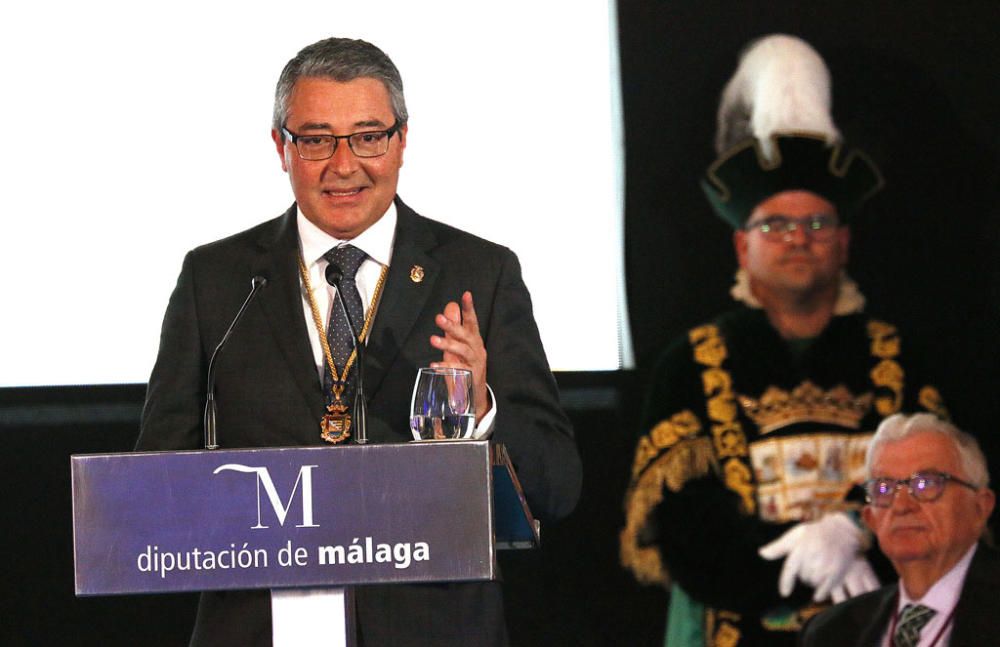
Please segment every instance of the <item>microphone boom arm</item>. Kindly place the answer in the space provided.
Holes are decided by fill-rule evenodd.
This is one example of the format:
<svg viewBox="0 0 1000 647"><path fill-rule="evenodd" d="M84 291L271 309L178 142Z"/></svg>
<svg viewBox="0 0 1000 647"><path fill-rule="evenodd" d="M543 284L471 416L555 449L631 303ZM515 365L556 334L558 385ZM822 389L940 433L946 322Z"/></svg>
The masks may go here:
<svg viewBox="0 0 1000 647"><path fill-rule="evenodd" d="M267 283L267 278L260 276L254 276L252 280L252 288L221 340L214 350L210 359L207 375L207 388L206 401L203 422L205 442L205 449L213 450L218 448L216 424L216 406L214 394L215 384L215 366L216 360L221 350L228 340L239 321L256 295Z"/></svg>

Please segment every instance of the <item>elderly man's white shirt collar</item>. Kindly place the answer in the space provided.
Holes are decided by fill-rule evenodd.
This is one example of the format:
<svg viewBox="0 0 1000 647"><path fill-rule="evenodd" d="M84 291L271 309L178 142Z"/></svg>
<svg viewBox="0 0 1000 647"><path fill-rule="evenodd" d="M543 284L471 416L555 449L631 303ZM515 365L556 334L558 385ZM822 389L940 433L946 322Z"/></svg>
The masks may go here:
<svg viewBox="0 0 1000 647"><path fill-rule="evenodd" d="M964 584L964 580L978 544L973 544L958 562L928 590L922 598L915 600L909 597L900 580L900 597L898 609L902 609L907 604L919 603L945 613L949 611L957 600Z"/></svg>

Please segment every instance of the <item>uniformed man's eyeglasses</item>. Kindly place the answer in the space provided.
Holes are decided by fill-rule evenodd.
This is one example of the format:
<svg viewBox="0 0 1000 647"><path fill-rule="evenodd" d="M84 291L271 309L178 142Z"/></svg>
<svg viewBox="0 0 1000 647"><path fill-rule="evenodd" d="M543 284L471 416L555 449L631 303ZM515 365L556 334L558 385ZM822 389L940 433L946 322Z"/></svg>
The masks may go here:
<svg viewBox="0 0 1000 647"><path fill-rule="evenodd" d="M821 213L798 217L794 217L776 214L761 219L745 225L745 231L758 231L765 239L777 242L782 240L789 241L796 230L800 230L806 235L816 241L826 241L831 239L840 225L836 215Z"/></svg>

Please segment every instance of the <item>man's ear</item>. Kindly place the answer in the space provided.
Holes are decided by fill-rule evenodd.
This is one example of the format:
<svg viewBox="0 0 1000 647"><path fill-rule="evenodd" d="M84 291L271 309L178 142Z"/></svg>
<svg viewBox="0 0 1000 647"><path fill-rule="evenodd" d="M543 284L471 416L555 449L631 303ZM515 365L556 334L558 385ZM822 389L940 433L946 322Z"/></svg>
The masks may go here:
<svg viewBox="0 0 1000 647"><path fill-rule="evenodd" d="M875 531L874 522L874 513L869 505L865 505L861 511L861 517L867 527L874 532Z"/></svg>
<svg viewBox="0 0 1000 647"><path fill-rule="evenodd" d="M839 238L840 258L841 267L846 267L849 259L849 254L851 234L850 228L845 226L838 229L837 234Z"/></svg>
<svg viewBox="0 0 1000 647"><path fill-rule="evenodd" d="M995 505L995 494L990 488L983 488L976 493L977 509L979 513L981 521L985 524L991 515Z"/></svg>
<svg viewBox="0 0 1000 647"><path fill-rule="evenodd" d="M277 152L281 161L282 171L288 172L287 164L285 154L285 143L281 132L276 129L271 129L271 136L276 148Z"/></svg>
<svg viewBox="0 0 1000 647"><path fill-rule="evenodd" d="M743 230L739 229L734 231L733 236L733 243L740 269L746 269L747 244L747 232Z"/></svg>
<svg viewBox="0 0 1000 647"><path fill-rule="evenodd" d="M399 129L397 136L399 137L400 155L400 168L403 164L403 152L405 151L406 143L406 138L408 131L408 125L405 125Z"/></svg>

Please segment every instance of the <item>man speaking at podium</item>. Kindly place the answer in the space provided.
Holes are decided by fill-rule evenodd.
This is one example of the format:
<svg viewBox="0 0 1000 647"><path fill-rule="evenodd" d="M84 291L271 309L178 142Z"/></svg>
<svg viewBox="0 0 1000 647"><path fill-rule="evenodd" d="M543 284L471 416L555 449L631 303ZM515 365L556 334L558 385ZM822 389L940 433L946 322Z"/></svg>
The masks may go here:
<svg viewBox="0 0 1000 647"><path fill-rule="evenodd" d="M510 250L418 215L395 195L408 129L402 82L396 67L382 51L365 41L331 38L306 47L286 65L277 84L271 135L296 201L282 216L188 253L164 318L158 357L150 378L137 450L176 450L201 448L210 359L254 283L257 292L213 366L218 445L227 448L353 443L358 428L349 426L359 374L363 375L369 443L408 442L408 406L417 368L436 364L471 369L475 386L477 438L490 436L507 447L534 515L545 521L569 514L579 497L581 469L569 421L561 409L516 257ZM358 643L365 645L504 645L507 641L499 582L358 587L356 597ZM202 593L192 645L270 645L272 636L271 595L267 590ZM464 161L477 143L464 132L447 142ZM206 154L225 156L225 136L201 139ZM340 307L328 282L332 271L345 301ZM363 372L352 338L363 339Z"/></svg>

